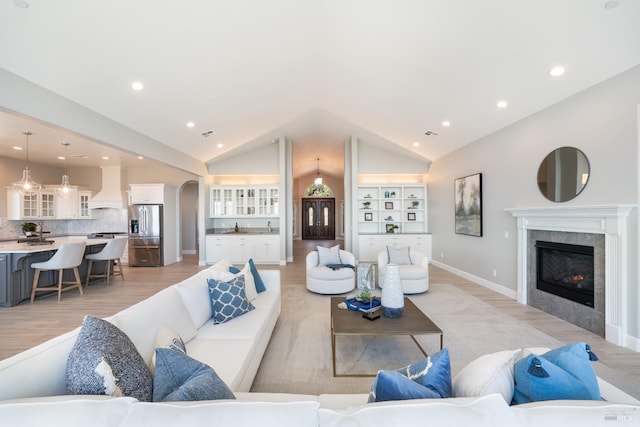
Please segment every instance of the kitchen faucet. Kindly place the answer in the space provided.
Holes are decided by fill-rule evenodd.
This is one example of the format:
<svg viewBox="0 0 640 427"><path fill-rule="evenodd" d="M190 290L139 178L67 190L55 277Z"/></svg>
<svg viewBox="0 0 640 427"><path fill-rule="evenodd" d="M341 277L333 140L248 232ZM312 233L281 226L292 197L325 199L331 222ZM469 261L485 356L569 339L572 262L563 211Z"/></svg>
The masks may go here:
<svg viewBox="0 0 640 427"><path fill-rule="evenodd" d="M271 233L272 231L271 223L269 220L267 224L268 232Z"/></svg>
<svg viewBox="0 0 640 427"><path fill-rule="evenodd" d="M41 220L39 223L38 221L39 235L39 241L42 242L43 242L43 223Z"/></svg>

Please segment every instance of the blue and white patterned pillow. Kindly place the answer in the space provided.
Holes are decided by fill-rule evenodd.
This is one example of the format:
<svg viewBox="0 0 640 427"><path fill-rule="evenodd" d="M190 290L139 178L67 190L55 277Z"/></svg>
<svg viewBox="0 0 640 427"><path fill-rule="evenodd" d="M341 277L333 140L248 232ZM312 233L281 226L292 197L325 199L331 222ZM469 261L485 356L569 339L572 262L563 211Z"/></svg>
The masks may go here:
<svg viewBox="0 0 640 427"><path fill-rule="evenodd" d="M430 398L447 398L452 396L452 386L450 362L448 350L446 348L436 353L410 365L395 371L379 371L373 384L369 396L369 402Z"/></svg>
<svg viewBox="0 0 640 427"><path fill-rule="evenodd" d="M244 275L239 275L226 282L214 279L208 279L209 292L213 315L213 320L214 324L220 324L253 310L254 306L249 302L246 296L244 282Z"/></svg>

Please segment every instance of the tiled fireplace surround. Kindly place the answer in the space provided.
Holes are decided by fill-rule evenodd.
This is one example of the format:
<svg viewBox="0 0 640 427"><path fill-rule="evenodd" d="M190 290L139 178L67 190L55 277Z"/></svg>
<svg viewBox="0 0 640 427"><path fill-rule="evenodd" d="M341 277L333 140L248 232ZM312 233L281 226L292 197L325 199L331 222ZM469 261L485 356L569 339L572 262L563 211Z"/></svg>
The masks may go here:
<svg viewBox="0 0 640 427"><path fill-rule="evenodd" d="M635 206L629 205L608 205L604 206L570 206L539 208L522 208L506 209L517 219L518 235L518 273L517 298L520 303L533 305L546 311L552 310L573 311L567 316L558 316L589 330L604 336L607 341L623 346L626 346L627 329L627 292L628 286L627 267L628 263L627 234L627 217ZM566 243L591 245L595 247L594 262L596 273L604 266L603 283L596 283L596 300L594 309L557 297L553 297L536 295L539 291L535 287L535 247L531 253L536 239ZM583 325L574 320L587 314L593 318ZM600 324L600 331L592 329L592 324Z"/></svg>

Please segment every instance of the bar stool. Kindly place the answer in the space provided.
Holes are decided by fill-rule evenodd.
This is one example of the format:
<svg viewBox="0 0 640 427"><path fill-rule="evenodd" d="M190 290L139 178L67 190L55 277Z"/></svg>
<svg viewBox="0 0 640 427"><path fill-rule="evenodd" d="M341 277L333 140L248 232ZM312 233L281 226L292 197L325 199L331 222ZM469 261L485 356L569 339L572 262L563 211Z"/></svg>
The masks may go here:
<svg viewBox="0 0 640 427"><path fill-rule="evenodd" d="M127 237L118 237L110 240L100 252L93 254L86 255L85 258L89 261L87 273L87 277L85 286L89 285L90 278L105 277L108 286L110 281L111 269L112 261L116 260L119 271L117 272L113 269L113 276L120 275L124 281L124 276L122 266L120 259L124 252L125 247L127 243ZM106 265L103 274L92 274L93 261L106 261Z"/></svg>
<svg viewBox="0 0 640 427"><path fill-rule="evenodd" d="M86 245L85 241L69 243L62 244L55 254L48 261L35 263L31 263L31 268L36 269L32 286L31 299L32 303L35 298L36 292L45 291L58 291L58 302L60 301L62 292L72 289L77 288L83 296L82 284L79 275L78 266L82 263ZM38 287L39 277L41 271L50 271L53 270L58 270L58 284L44 287ZM75 277L75 281L63 281L64 269L72 269ZM63 287L64 284L71 284L71 286Z"/></svg>

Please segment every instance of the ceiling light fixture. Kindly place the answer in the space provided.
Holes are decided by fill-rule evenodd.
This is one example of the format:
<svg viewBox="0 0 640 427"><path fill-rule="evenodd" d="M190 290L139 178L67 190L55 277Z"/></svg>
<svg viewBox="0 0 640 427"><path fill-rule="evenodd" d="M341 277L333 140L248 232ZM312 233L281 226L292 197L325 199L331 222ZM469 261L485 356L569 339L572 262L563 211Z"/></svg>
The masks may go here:
<svg viewBox="0 0 640 427"><path fill-rule="evenodd" d="M436 132L429 130L425 132L425 135L430 136L437 136L438 134Z"/></svg>
<svg viewBox="0 0 640 427"><path fill-rule="evenodd" d="M564 67L562 66L555 66L549 70L549 75L554 77L558 77L564 75L566 71Z"/></svg>
<svg viewBox="0 0 640 427"><path fill-rule="evenodd" d="M26 192L38 191L41 187L41 185L33 180L30 173L29 166L28 148L29 136L33 134L28 131L22 132L26 137L26 163L22 178L20 181L13 183L13 187L16 192L23 194Z"/></svg>
<svg viewBox="0 0 640 427"><path fill-rule="evenodd" d="M224 144L220 143L218 143L216 147L219 148L223 148L224 146Z"/></svg>
<svg viewBox="0 0 640 427"><path fill-rule="evenodd" d="M136 81L132 83L131 87L136 91L141 91L144 87L144 86L141 82L137 81Z"/></svg>
<svg viewBox="0 0 640 427"><path fill-rule="evenodd" d="M320 175L319 167L319 163L320 159L318 158L316 159L317 163L317 173L314 182L315 185L322 185L323 183L322 177Z"/></svg>
<svg viewBox="0 0 640 427"><path fill-rule="evenodd" d="M62 144L65 148L65 154L64 158L65 162L65 169L61 184L59 187L55 188L56 195L63 198L68 198L71 194L72 189L69 180L67 169L67 148L70 144L63 140Z"/></svg>
<svg viewBox="0 0 640 427"><path fill-rule="evenodd" d="M451 125L450 121L446 120L442 122L442 126L447 127L449 127Z"/></svg>
<svg viewBox="0 0 640 427"><path fill-rule="evenodd" d="M419 147L420 145L420 143L418 142L414 142L411 144L415 147Z"/></svg>
<svg viewBox="0 0 640 427"><path fill-rule="evenodd" d="M195 123L191 121L187 122L186 126L189 128L193 128L195 125Z"/></svg>
<svg viewBox="0 0 640 427"><path fill-rule="evenodd" d="M606 2L605 3L604 5L605 9L613 9L619 6L620 2L621 1L615 0L610 0Z"/></svg>
<svg viewBox="0 0 640 427"><path fill-rule="evenodd" d="M503 109L507 107L508 105L507 101L503 100L501 100L497 102L496 105L498 108Z"/></svg>

